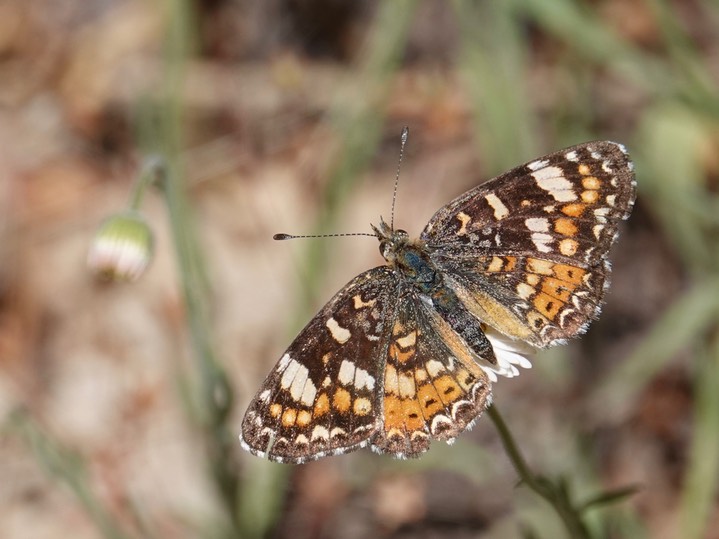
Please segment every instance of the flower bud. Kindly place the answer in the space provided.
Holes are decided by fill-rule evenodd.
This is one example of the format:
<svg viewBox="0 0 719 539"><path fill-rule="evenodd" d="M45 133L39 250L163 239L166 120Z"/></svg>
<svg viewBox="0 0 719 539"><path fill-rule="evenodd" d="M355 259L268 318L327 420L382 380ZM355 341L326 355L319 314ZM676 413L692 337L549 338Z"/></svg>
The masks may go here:
<svg viewBox="0 0 719 539"><path fill-rule="evenodd" d="M117 281L132 282L137 280L144 272L152 259L153 251L153 237L151 229L139 213L131 211L112 216L103 222L96 234L90 247L87 261L89 269L100 279L106 281Z"/></svg>

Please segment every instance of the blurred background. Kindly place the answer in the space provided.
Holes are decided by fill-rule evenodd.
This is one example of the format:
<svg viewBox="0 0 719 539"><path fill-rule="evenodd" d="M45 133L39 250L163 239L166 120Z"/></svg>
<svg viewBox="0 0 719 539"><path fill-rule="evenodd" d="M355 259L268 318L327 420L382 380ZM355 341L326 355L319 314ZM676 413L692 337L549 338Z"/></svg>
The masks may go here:
<svg viewBox="0 0 719 539"><path fill-rule="evenodd" d="M569 536L548 503L520 484L488 417L450 447L437 442L421 460L403 462L364 451L298 466L267 463L242 451L237 441L242 414L268 371L311 315L356 273L381 263L375 239L358 237L273 243L272 233L369 232L369 223L388 217L402 125L410 126L394 222L416 236L434 211L459 194L502 171L551 151L594 138L625 143L636 164L639 199L612 252L613 280L601 318L580 341L539 353L532 369L494 386L495 400L533 471L561 485L577 508L603 491L635 486L633 495L582 513L591 537L719 538L719 197L719 4L714 0L519 0L490 1L202 0L1 0L0 10L0 538L318 538L413 537L552 538ZM146 154L165 154L172 172L165 191L149 190L140 208L156 238L155 260L136 284L100 285L85 268L86 252L101 221L124 208Z"/></svg>

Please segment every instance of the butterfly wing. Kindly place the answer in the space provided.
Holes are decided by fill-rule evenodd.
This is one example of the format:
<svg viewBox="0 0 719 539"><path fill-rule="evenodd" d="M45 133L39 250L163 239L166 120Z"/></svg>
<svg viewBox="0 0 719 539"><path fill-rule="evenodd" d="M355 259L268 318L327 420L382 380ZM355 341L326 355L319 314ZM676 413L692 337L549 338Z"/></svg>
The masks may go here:
<svg viewBox="0 0 719 539"><path fill-rule="evenodd" d="M546 156L509 171L463 194L438 211L429 222L421 236L436 264L447 273L447 281L467 308L477 317L508 336L524 340L536 346L546 346L560 342L585 330L589 321L597 315L609 276L608 250L616 238L619 222L629 216L635 197L635 185L632 164L622 146L613 142L602 141L578 145Z"/></svg>
<svg viewBox="0 0 719 539"><path fill-rule="evenodd" d="M372 440L372 449L381 453L389 453L396 457L417 457L428 449L431 439L441 439L450 442L473 423L491 401L491 389L488 376L473 359L467 346L439 315L408 286L401 285L398 307L394 319L390 320L389 345L386 350L383 363L383 385L384 390L382 422Z"/></svg>
<svg viewBox="0 0 719 539"><path fill-rule="evenodd" d="M241 445L254 454L276 461L298 463L330 454L337 454L363 447L378 427L382 405L379 378L382 366L379 360L385 354L388 343L388 320L393 319L396 307L397 277L389 267L378 267L361 274L345 286L303 329L268 376L250 405L242 422Z"/></svg>

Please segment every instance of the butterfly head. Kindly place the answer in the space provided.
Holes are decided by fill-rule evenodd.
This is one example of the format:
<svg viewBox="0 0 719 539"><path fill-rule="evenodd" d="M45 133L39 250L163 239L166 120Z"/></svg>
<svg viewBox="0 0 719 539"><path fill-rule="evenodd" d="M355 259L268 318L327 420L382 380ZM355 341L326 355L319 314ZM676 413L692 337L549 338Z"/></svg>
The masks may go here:
<svg viewBox="0 0 719 539"><path fill-rule="evenodd" d="M390 265L394 263L397 251L403 246L409 243L409 234L404 230L400 229L394 230L380 217L380 226L371 225L374 232L380 243L379 248L380 253L383 257Z"/></svg>

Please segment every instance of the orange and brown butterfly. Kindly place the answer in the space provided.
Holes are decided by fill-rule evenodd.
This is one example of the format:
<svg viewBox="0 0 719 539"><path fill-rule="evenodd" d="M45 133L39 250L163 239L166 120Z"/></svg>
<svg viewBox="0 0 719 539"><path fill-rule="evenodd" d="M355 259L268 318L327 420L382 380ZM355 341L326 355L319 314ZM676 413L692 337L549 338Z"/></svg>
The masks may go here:
<svg viewBox="0 0 719 539"><path fill-rule="evenodd" d="M374 450L401 458L418 456L427 450L432 439L451 441L474 422L491 402L491 384L500 375L511 377L531 365L526 356L531 347L548 347L582 333L599 313L610 270L607 252L616 238L619 223L630 215L636 190L632 164L622 144L602 140L578 145L521 165L461 195L436 212L417 239L383 222L373 228L386 264L360 274L339 291L303 329L267 377L245 414L240 439L245 450L274 461L296 463L370 446Z"/></svg>

